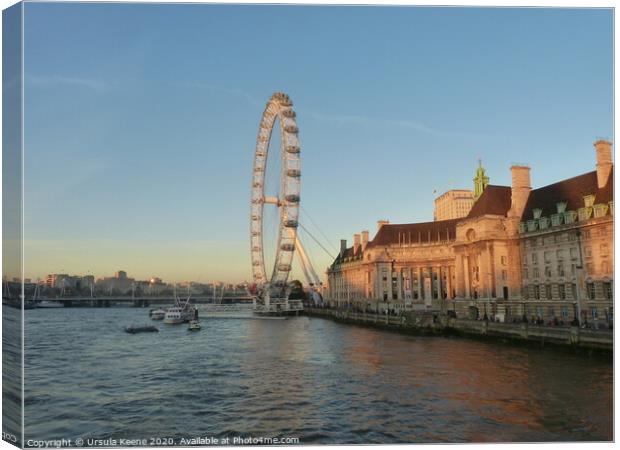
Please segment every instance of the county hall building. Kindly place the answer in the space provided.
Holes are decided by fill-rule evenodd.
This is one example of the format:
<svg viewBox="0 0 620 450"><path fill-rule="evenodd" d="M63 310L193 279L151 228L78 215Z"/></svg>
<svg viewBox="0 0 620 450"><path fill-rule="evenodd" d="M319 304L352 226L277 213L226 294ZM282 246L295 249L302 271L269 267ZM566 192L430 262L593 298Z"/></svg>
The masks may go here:
<svg viewBox="0 0 620 450"><path fill-rule="evenodd" d="M369 240L369 230L355 234L350 248L342 239L340 252L328 270L328 300L332 305L372 309L455 311L459 317L481 317L485 314L498 320L511 320L524 315L545 320L557 319L566 322L580 314L582 320L611 320L613 313L613 167L610 142L601 139L595 143L596 170L532 190L530 179L530 167L511 166L512 186L491 185L481 165L477 168L473 192L460 190L440 197L436 203L435 217L454 217L425 223L393 224L379 220L374 238ZM455 207L448 204L452 199L461 203ZM472 206L467 210L461 206L468 201Z"/></svg>

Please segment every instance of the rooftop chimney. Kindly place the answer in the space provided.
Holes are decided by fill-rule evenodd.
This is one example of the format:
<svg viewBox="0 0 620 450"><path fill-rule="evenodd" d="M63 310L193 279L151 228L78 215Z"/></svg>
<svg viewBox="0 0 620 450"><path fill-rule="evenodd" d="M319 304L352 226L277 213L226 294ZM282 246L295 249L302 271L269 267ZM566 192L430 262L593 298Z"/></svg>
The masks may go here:
<svg viewBox="0 0 620 450"><path fill-rule="evenodd" d="M361 244L360 243L360 234L354 234L354 254L356 254L359 252Z"/></svg>
<svg viewBox="0 0 620 450"><path fill-rule="evenodd" d="M377 229L380 230L382 226L390 223L389 220L378 220L377 223Z"/></svg>
<svg viewBox="0 0 620 450"><path fill-rule="evenodd" d="M340 242L340 256L341 258L344 254L346 250L347 246L347 240L345 239L341 239Z"/></svg>
<svg viewBox="0 0 620 450"><path fill-rule="evenodd" d="M369 231L366 230L361 232L361 239L362 251L364 251L368 243L369 237Z"/></svg>
<svg viewBox="0 0 620 450"><path fill-rule="evenodd" d="M612 160L611 145L613 144L609 141L601 139L595 142L594 146L596 150L597 165L596 163L597 175L597 183L599 189L605 186L609 177L613 165Z"/></svg>
<svg viewBox="0 0 620 450"><path fill-rule="evenodd" d="M511 205L510 214L511 216L521 218L531 190L530 169L528 166L520 166L516 165L511 167L512 180L511 195Z"/></svg>

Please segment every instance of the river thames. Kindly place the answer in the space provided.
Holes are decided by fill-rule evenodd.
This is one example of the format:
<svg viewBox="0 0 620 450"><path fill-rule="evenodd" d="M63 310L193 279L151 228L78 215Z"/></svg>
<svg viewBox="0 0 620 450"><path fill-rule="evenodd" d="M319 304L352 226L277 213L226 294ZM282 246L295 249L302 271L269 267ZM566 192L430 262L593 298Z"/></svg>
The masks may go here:
<svg viewBox="0 0 620 450"><path fill-rule="evenodd" d="M160 333L126 334L123 326L148 322L148 309L131 308L60 308L26 311L25 372L25 441L55 439L88 440L171 438L176 446L192 438L261 437L299 438L300 444L588 441L613 440L613 369L610 360L550 349L537 350L458 338L405 336L389 332L339 324L323 319L302 317L279 320L201 317L202 331L190 333L185 325L166 325L157 321ZM18 318L19 311L4 307L5 322Z"/></svg>

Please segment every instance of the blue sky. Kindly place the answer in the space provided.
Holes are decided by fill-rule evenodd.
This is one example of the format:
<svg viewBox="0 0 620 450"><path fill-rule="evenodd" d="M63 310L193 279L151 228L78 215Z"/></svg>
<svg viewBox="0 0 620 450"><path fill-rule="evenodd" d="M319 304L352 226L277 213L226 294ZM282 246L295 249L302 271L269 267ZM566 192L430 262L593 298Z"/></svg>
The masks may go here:
<svg viewBox="0 0 620 450"><path fill-rule="evenodd" d="M434 196L450 188L470 188L479 156L493 184L510 185L510 164L529 163L534 187L595 169L594 140L612 136L612 9L526 9L120 4L25 4L25 46L26 276L38 277L52 272L93 273L102 277L122 268L138 278L160 276L168 280L242 280L251 278L249 254L249 194L253 152L261 111L273 91L286 91L295 102L302 145L302 205L329 238L328 250L365 228L374 235L377 220L384 218L394 223L432 220ZM306 236L305 240L318 270L323 271L331 259ZM307 218L305 224L324 240Z"/></svg>

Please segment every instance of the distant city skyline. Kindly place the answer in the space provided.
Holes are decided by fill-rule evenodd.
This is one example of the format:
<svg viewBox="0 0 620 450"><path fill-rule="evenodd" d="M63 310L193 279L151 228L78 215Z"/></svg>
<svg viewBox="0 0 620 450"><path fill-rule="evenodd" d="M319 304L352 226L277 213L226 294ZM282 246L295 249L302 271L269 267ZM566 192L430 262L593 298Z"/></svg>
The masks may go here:
<svg viewBox="0 0 620 450"><path fill-rule="evenodd" d="M516 162L530 165L534 188L595 169L592 143L599 137L613 138L612 9L375 7L161 4L25 3L25 277L35 279L51 273L110 274L121 268L140 280L156 276L169 280L242 282L251 279L249 248L249 201L253 151L261 112L273 91L287 92L295 104L302 148L301 205L330 240L325 246L332 253L340 240L367 228L373 238L378 218L397 223L433 221L433 198L450 189L472 189L479 156L493 185L510 185L510 165ZM317 271L322 274L332 259L300 231ZM323 235L302 212L302 221L320 239Z"/></svg>

